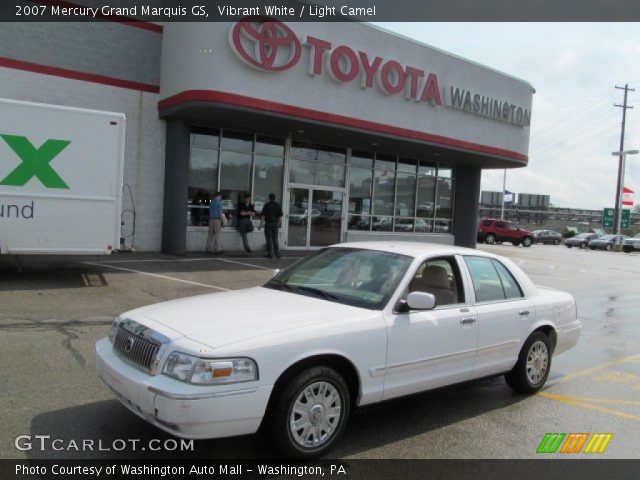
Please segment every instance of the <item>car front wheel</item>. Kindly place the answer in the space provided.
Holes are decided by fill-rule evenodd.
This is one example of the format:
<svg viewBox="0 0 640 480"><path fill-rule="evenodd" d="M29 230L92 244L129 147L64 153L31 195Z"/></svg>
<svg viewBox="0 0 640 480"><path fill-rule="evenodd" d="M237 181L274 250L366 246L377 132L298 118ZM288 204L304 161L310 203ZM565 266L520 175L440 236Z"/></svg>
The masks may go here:
<svg viewBox="0 0 640 480"><path fill-rule="evenodd" d="M297 375L284 389L279 398L273 420L273 431L280 448L289 456L302 459L314 458L321 455L333 447L343 432L350 413L350 397L349 390L342 376L330 367L318 366L306 370Z"/></svg>
<svg viewBox="0 0 640 480"><path fill-rule="evenodd" d="M609 251L613 250L612 249L612 245L611 244L607 244L606 246L606 250Z"/></svg>
<svg viewBox="0 0 640 480"><path fill-rule="evenodd" d="M518 361L512 370L505 375L506 382L515 391L521 393L533 393L540 389L546 382L551 366L551 343L549 337L542 332L534 332L526 341L519 355Z"/></svg>
<svg viewBox="0 0 640 480"><path fill-rule="evenodd" d="M530 237L525 237L522 241L522 245L525 247L529 247L532 245L533 241Z"/></svg>

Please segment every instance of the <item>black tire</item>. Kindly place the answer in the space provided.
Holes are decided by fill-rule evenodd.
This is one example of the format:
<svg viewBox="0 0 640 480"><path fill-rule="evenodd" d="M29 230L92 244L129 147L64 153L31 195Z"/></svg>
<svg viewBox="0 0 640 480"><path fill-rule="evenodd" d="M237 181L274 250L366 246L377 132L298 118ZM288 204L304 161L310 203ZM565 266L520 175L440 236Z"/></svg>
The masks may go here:
<svg viewBox="0 0 640 480"><path fill-rule="evenodd" d="M543 387L548 377L552 361L552 351L551 342L548 336L542 332L533 332L525 342L519 355L517 363L511 371L505 375L506 383L515 391L519 393L528 394L534 393ZM533 382L529 377L527 370L527 361L531 348L539 342L542 342L546 348L548 358L546 368L542 377L537 382Z"/></svg>
<svg viewBox="0 0 640 480"><path fill-rule="evenodd" d="M496 238L494 234L490 233L485 236L485 243L490 245L495 244L497 239Z"/></svg>
<svg viewBox="0 0 640 480"><path fill-rule="evenodd" d="M284 389L277 400L273 417L272 430L278 445L285 454L293 458L306 459L316 458L331 449L339 439L345 428L350 413L351 401L348 387L342 376L333 369L322 366L317 366L305 370L296 376ZM298 443L294 438L290 428L290 419L293 414L292 410L297 398L303 394L304 390L316 383L329 383L338 392L341 414L328 439L317 447L306 447Z"/></svg>
<svg viewBox="0 0 640 480"><path fill-rule="evenodd" d="M606 249L607 251L611 251L613 247L612 246L611 244L606 244L605 250Z"/></svg>
<svg viewBox="0 0 640 480"><path fill-rule="evenodd" d="M623 246L622 248L623 252L628 253L634 252L633 251L633 247L627 246Z"/></svg>
<svg viewBox="0 0 640 480"><path fill-rule="evenodd" d="M596 247L594 246L590 246L588 247L592 250L596 250Z"/></svg>
<svg viewBox="0 0 640 480"><path fill-rule="evenodd" d="M572 245L570 244L565 244L567 248L572 248ZM582 248L581 246L580 248Z"/></svg>
<svg viewBox="0 0 640 480"><path fill-rule="evenodd" d="M585 249L587 246L588 245L584 242L583 241L580 245L581 250L582 249Z"/></svg>
<svg viewBox="0 0 640 480"><path fill-rule="evenodd" d="M524 237L522 241L523 248L524 247L530 247L533 243L533 239L530 237Z"/></svg>
<svg viewBox="0 0 640 480"><path fill-rule="evenodd" d="M559 245L560 244L560 240L556 239L554 242L555 245Z"/></svg>

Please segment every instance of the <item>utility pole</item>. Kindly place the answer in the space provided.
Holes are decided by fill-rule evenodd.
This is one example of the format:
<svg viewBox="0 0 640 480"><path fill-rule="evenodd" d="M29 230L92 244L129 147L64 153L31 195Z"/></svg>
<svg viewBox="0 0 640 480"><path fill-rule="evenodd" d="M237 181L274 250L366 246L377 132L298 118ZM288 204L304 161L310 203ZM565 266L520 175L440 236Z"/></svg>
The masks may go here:
<svg viewBox="0 0 640 480"><path fill-rule="evenodd" d="M619 159L616 194L614 206L615 209L613 231L619 234L620 230L620 226L619 223L621 215L620 207L620 200L623 186L622 185L623 167L624 155L620 154ZM627 83L625 86L621 87L616 85L615 88L620 90L624 90L624 95L623 104L614 104L615 107L622 108L622 119L619 151L624 152L626 113L627 109L632 109L633 106L627 106L628 91L635 91L635 89L629 88Z"/></svg>

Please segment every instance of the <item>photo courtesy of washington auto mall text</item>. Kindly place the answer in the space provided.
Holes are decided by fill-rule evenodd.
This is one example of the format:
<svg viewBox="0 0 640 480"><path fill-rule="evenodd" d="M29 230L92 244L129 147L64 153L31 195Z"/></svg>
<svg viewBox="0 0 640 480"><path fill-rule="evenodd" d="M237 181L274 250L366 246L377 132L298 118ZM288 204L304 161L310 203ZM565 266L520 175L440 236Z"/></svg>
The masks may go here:
<svg viewBox="0 0 640 480"><path fill-rule="evenodd" d="M635 0L393 0L11 0L0 5L0 480L176 479L483 480L639 480L640 461L640 205L635 194L640 185L640 4Z"/></svg>

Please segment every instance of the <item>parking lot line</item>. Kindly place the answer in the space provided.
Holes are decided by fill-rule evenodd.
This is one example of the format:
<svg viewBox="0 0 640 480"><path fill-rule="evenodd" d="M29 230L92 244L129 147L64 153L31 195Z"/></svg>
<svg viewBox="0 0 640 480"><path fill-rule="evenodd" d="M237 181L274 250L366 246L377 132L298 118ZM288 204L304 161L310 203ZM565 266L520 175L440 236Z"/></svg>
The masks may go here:
<svg viewBox="0 0 640 480"><path fill-rule="evenodd" d="M624 357L614 360L582 370L570 373L566 375L559 380L562 382L590 375L591 374L608 368L619 364L631 362L635 360L640 360L640 355L633 355Z"/></svg>
<svg viewBox="0 0 640 480"><path fill-rule="evenodd" d="M222 258L217 258L216 260L229 263L234 264L252 267L254 268L268 270L272 270L272 268L259 265L256 265L239 261L230 259Z"/></svg>
<svg viewBox="0 0 640 480"><path fill-rule="evenodd" d="M86 265L108 268L110 269L128 272L169 280L207 288L210 288L222 291L229 291L230 289L213 285L196 282L182 279L165 275L147 272L142 271L128 268L105 264L106 263L86 262L80 262Z"/></svg>
<svg viewBox="0 0 640 480"><path fill-rule="evenodd" d="M550 393L544 391L542 392L538 392L536 395L541 397L557 401L571 405L612 415L628 419L636 420L640 421L640 415L636 415L591 404L580 400L580 397L574 397Z"/></svg>

